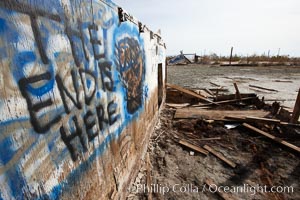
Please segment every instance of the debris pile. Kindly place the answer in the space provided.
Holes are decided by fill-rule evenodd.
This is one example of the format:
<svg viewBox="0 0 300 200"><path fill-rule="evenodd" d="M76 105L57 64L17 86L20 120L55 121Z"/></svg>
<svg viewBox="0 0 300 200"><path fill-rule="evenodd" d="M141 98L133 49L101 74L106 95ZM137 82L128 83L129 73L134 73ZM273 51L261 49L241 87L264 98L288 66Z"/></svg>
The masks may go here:
<svg viewBox="0 0 300 200"><path fill-rule="evenodd" d="M217 193L221 199L291 199L300 198L299 186L300 166L299 156L300 152L300 124L294 120L297 110L297 102L293 113L286 109L277 102L268 105L254 93L246 94L240 92L237 84L234 84L236 94L227 94L228 90L217 85L216 88L192 90L180 87L176 85L168 84L165 108L162 112L158 126L151 139L148 150L152 168L145 175L151 182L146 181L148 186L165 186L170 188L175 185L185 187L191 186L194 192L180 192L172 190L164 193L157 191L140 192L137 199L215 199ZM207 185L235 187L246 187L253 188L258 185L266 186L267 190L274 186L290 186L294 189L293 193L283 192L269 192L261 191L256 188L255 193L248 191L242 191L234 193L225 193L221 191L214 193L204 190Z"/></svg>

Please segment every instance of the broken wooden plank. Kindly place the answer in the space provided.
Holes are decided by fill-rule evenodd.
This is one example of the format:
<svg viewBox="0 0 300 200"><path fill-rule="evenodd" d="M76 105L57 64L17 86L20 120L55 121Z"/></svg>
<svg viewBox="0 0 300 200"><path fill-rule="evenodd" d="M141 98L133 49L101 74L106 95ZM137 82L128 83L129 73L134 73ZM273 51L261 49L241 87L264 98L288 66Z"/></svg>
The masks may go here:
<svg viewBox="0 0 300 200"><path fill-rule="evenodd" d="M220 159L226 163L233 168L237 167L235 166L237 165L233 162L224 157L222 154L216 151L211 147L207 145L205 145L202 147Z"/></svg>
<svg viewBox="0 0 300 200"><path fill-rule="evenodd" d="M214 96L213 92L207 88L203 89L209 94L213 96Z"/></svg>
<svg viewBox="0 0 300 200"><path fill-rule="evenodd" d="M245 98L240 99L242 100L235 99L231 100L219 101L214 102L217 103L218 105L229 104L230 104L242 101L248 101L253 100L259 98L257 97L249 97ZM215 104L210 103L210 104L194 105L192 106L196 107L211 106Z"/></svg>
<svg viewBox="0 0 300 200"><path fill-rule="evenodd" d="M217 104L209 100L204 97L197 94L191 91L176 85L171 84L167 83L167 86L182 92L186 94L190 95L199 99L203 100L203 101L215 104Z"/></svg>
<svg viewBox="0 0 300 200"><path fill-rule="evenodd" d="M271 101L272 102L276 102L274 101L278 102L281 101L279 102L290 101L294 101L294 99L264 99L265 102Z"/></svg>
<svg viewBox="0 0 300 200"><path fill-rule="evenodd" d="M213 96L205 91L206 90L195 90L196 93L206 98L213 98Z"/></svg>
<svg viewBox="0 0 300 200"><path fill-rule="evenodd" d="M245 121L245 117L229 116L231 115L227 116L225 116L225 119L228 120L238 121L241 122L239 121L244 122Z"/></svg>
<svg viewBox="0 0 300 200"><path fill-rule="evenodd" d="M229 90L228 89L224 89L223 87L219 88L210 88L209 90L213 92L229 92Z"/></svg>
<svg viewBox="0 0 300 200"><path fill-rule="evenodd" d="M191 105L188 103L177 104L173 103L168 103L164 104L166 105L173 108L181 108Z"/></svg>
<svg viewBox="0 0 300 200"><path fill-rule="evenodd" d="M253 85L249 85L249 87L257 88L260 89L270 91L278 92L278 90L266 88L258 86Z"/></svg>
<svg viewBox="0 0 300 200"><path fill-rule="evenodd" d="M257 117L247 116L245 119L245 121L250 122L258 122L267 123L276 124L280 124L280 120L276 119L263 118Z"/></svg>
<svg viewBox="0 0 300 200"><path fill-rule="evenodd" d="M226 95L221 95L223 96L219 95L218 97L218 101L219 101L235 100L236 99L236 95L234 94L228 94ZM240 93L241 98L256 97L258 96L254 93Z"/></svg>
<svg viewBox="0 0 300 200"><path fill-rule="evenodd" d="M287 80L274 80L274 82L282 82L289 83L293 83L293 81Z"/></svg>
<svg viewBox="0 0 300 200"><path fill-rule="evenodd" d="M300 127L300 124L296 124L285 122L279 121L281 120L273 119L263 118L257 117L253 117L249 116L245 118L245 117L226 116L225 115L225 119L230 121L247 122L262 122L268 124L266 123L272 124L276 124L284 126L296 127Z"/></svg>
<svg viewBox="0 0 300 200"><path fill-rule="evenodd" d="M230 100L220 101L216 101L216 103L221 104L234 103L238 101L244 101L257 99L259 97L245 97L247 98L242 98L237 100L237 99Z"/></svg>
<svg viewBox="0 0 300 200"><path fill-rule="evenodd" d="M292 123L297 123L299 118L300 112L300 89L299 89L296 101L294 107L292 117L290 121Z"/></svg>
<svg viewBox="0 0 300 200"><path fill-rule="evenodd" d="M204 149L200 147L194 145L182 140L179 141L180 144L196 151L205 155L208 155L208 151L207 151Z"/></svg>
<svg viewBox="0 0 300 200"><path fill-rule="evenodd" d="M174 118L177 119L203 119L220 120L224 120L226 116L242 117L244 118L247 116L259 117L263 117L268 116L269 112L262 110L211 110L199 109L194 107L192 108L187 108L177 109Z"/></svg>
<svg viewBox="0 0 300 200"><path fill-rule="evenodd" d="M217 87L221 87L221 85L215 84L217 83L209 82L210 84Z"/></svg>
<svg viewBox="0 0 300 200"><path fill-rule="evenodd" d="M207 187L211 187L211 190L214 190L212 191L216 190L218 195L225 200L236 200L236 198L233 198L235 197L229 195L229 193L227 193L224 191L218 189L219 187L215 184L213 180L209 178L206 178L205 180L205 184L209 186Z"/></svg>
<svg viewBox="0 0 300 200"><path fill-rule="evenodd" d="M193 139L199 141L204 141L217 140L221 140L221 137L215 137L213 138L207 138Z"/></svg>
<svg viewBox="0 0 300 200"><path fill-rule="evenodd" d="M263 135L268 138L281 144L300 153L300 148L283 140L272 135L257 128L246 123L243 123L243 126L262 135Z"/></svg>
<svg viewBox="0 0 300 200"><path fill-rule="evenodd" d="M239 89L236 82L233 83L235 88L236 92L237 99L241 100L241 98L242 98L240 93L239 90Z"/></svg>

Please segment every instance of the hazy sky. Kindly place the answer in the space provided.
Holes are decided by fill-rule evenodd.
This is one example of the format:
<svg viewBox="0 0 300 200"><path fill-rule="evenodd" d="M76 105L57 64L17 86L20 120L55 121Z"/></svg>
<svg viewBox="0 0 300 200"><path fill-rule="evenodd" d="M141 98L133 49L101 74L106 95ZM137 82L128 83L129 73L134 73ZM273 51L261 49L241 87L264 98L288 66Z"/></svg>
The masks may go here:
<svg viewBox="0 0 300 200"><path fill-rule="evenodd" d="M171 55L178 54L181 49L186 53L209 54L213 52L219 55L229 55L231 46L234 46L234 53L246 55L268 53L269 49L271 55L277 55L280 47L280 55L300 56L300 0L143 0L112 0L156 33L156 31L161 28L162 36L167 46L167 55Z"/></svg>

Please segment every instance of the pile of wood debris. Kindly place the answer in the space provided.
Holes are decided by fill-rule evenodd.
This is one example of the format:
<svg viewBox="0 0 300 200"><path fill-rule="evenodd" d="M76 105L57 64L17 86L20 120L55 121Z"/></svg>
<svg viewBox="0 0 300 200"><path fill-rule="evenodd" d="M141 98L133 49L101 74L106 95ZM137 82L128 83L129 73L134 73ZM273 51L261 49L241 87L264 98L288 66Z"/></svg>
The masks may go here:
<svg viewBox="0 0 300 200"><path fill-rule="evenodd" d="M271 105L267 104L262 99L261 101L255 93L245 94L240 93L237 84L233 83L237 94L223 95L219 95L219 91L225 91L221 88L217 88L214 93L209 89L203 89L194 91L183 88L176 85L167 84L167 94L166 105L176 109L174 119L191 119L187 125L185 120L179 120L177 124L179 130L186 130L186 132L177 137L183 139L178 142L184 145L189 146L189 141L197 144L197 141L217 139L219 138L198 138L195 134L197 131L197 126L202 127L200 123L205 123L212 124L220 121L225 124L225 127L229 129L239 127L246 128L258 134L262 135L291 149L300 154L300 148L282 139L284 137L297 137L300 133L294 128L300 128L300 124L298 123L300 107L300 90L295 106L294 111L291 113L282 106L276 101ZM214 154L206 144L202 150L206 154L210 152ZM198 150L202 148L197 147Z"/></svg>
<svg viewBox="0 0 300 200"><path fill-rule="evenodd" d="M148 157L145 161L145 165L133 185L136 190L142 182L148 189L131 193L129 199L266 199L295 199L300 198L299 184L300 168L300 125L298 121L299 115L300 95L298 95L297 102L294 111L290 111L276 102L271 105L267 104L254 93L248 94L240 93L238 86L234 84L236 94L226 94L227 90L222 88L192 90L183 88L176 85L167 84L167 94L165 107L162 111L158 125L151 138L148 149ZM204 189L207 185L237 187L242 186L253 187L259 184L269 189L273 186L290 186L294 188L294 192L269 192L255 191L255 194L248 191L232 193L219 191L213 193ZM169 191L163 194L154 188L168 187L170 189L173 185L184 188L184 191ZM197 192L186 190L188 186L196 188Z"/></svg>

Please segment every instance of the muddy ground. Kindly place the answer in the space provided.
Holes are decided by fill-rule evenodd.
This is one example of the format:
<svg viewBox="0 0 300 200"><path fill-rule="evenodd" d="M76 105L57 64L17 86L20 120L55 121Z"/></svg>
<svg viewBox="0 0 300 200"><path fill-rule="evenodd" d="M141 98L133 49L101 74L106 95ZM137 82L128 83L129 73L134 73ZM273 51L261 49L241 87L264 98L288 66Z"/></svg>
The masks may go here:
<svg viewBox="0 0 300 200"><path fill-rule="evenodd" d="M174 84L189 88L212 88L216 87L210 83L214 83L224 87L232 93L234 92L233 82L237 82L239 88L241 93L257 93L260 97L264 96L266 100L271 100L278 99L283 105L293 108L297 93L300 87L300 66L283 66L261 67L229 67L201 65L187 65L183 66L177 65L173 66L168 66L168 83ZM279 92L276 92L261 90L249 87L249 85L254 85L276 90Z"/></svg>
<svg viewBox="0 0 300 200"><path fill-rule="evenodd" d="M224 199L217 194L216 189L222 190L229 189L227 198L232 199L300 199L300 155L293 151L262 136L245 129L239 125L231 130L226 128L227 122L208 121L197 119L181 119L177 120L173 119L175 109L165 105L162 111L155 131L152 135L148 148L148 154L144 159L144 163L133 185L129 188L131 192L127 199L188 199ZM187 66L172 66L168 68L168 82L190 88L212 88L211 82L225 87L234 93L233 81L237 82L241 92L250 93L254 92L268 99L281 99L285 106L293 107L300 84L300 68L292 67L276 67L272 68L262 67L245 67L241 68L233 67L223 67L195 66L189 65ZM179 144L179 140L184 138L188 135L201 139L195 143L199 146L208 145L236 164L234 169L212 154L204 155ZM300 128L291 130L287 129L280 130L280 135L276 136L300 147ZM247 86L250 84L257 85L278 90L278 92L254 91ZM207 178L214 182L210 187L205 184ZM273 186L277 187L278 192L269 192ZM207 138L217 138L221 138L217 140L200 140Z"/></svg>

